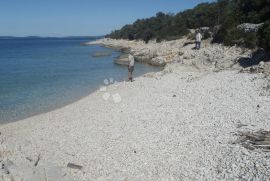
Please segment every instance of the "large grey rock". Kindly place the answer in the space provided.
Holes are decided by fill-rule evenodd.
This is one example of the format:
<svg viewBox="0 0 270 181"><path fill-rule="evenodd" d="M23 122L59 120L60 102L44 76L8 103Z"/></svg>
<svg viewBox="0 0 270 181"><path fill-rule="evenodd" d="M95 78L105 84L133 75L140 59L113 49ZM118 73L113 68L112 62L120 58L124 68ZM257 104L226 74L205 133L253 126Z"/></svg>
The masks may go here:
<svg viewBox="0 0 270 181"><path fill-rule="evenodd" d="M152 59L151 59L150 63L151 65L160 66L165 66L166 65L166 61L164 57L156 57Z"/></svg>
<svg viewBox="0 0 270 181"><path fill-rule="evenodd" d="M246 23L242 24L241 24L236 27L240 30L243 30L245 32L257 32L260 28L261 27L262 27L264 23L257 24Z"/></svg>
<svg viewBox="0 0 270 181"><path fill-rule="evenodd" d="M157 56L155 51L152 50L148 48L144 48L146 49L143 49L139 51L135 52L134 56L136 60L136 61L141 62L150 62L150 60Z"/></svg>

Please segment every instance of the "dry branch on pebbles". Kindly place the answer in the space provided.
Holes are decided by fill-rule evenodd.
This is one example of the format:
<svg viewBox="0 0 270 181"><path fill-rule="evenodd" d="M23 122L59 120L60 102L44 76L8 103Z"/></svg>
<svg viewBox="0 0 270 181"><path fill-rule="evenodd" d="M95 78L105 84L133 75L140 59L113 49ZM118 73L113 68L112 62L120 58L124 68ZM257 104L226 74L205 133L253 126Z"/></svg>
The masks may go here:
<svg viewBox="0 0 270 181"><path fill-rule="evenodd" d="M260 131L252 132L239 132L238 134L240 137L233 143L236 144L240 144L246 148L250 150L261 149L264 151L269 151L270 153L270 131L258 130Z"/></svg>

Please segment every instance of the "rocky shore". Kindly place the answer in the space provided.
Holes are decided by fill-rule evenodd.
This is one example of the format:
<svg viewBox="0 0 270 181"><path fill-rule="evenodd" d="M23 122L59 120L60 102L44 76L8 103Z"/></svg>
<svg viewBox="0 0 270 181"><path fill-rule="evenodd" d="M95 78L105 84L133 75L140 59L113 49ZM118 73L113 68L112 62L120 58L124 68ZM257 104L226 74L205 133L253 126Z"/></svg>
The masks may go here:
<svg viewBox="0 0 270 181"><path fill-rule="evenodd" d="M117 83L112 80L106 80L100 90L74 103L59 109L0 127L0 159L2 166L0 173L0 180L132 180L270 180L270 152L266 149L257 148L249 149L237 140L241 139L240 133L250 132L255 134L259 130L270 130L270 98L270 77L264 73L256 73L252 74L240 65L239 60L248 61L251 56L251 51L233 47L225 47L221 45L213 45L205 41L201 50L192 50L194 44L189 44L187 39L176 40L159 44L152 42L148 44L132 41L104 39L95 42L105 46L133 52L137 61L147 62L154 65L166 65L163 71L155 73L150 73L136 79L134 83L126 82ZM264 70L269 64L266 62L262 65L256 65Z"/></svg>
<svg viewBox="0 0 270 181"><path fill-rule="evenodd" d="M99 44L106 47L115 49L121 51L125 53L132 53L134 56L136 61L146 63L157 66L164 66L169 63L176 62L188 66L192 65L200 69L214 69L217 71L222 70L226 70L230 69L240 70L247 67L242 66L244 60L245 61L254 62L253 69L258 69L262 68L269 73L270 71L270 63L264 63L264 60L260 60L263 62L261 65L257 57L253 59L251 50L238 47L235 46L231 47L227 47L220 44L214 44L210 43L210 40L204 40L202 43L202 50L194 50L194 41L189 39L186 36L185 38L171 41L164 41L160 43L156 43L155 41L150 41L147 45L142 41L138 41L118 40L106 38L91 42L87 43L87 45ZM122 58L120 62L124 62ZM240 64L239 61L242 61Z"/></svg>

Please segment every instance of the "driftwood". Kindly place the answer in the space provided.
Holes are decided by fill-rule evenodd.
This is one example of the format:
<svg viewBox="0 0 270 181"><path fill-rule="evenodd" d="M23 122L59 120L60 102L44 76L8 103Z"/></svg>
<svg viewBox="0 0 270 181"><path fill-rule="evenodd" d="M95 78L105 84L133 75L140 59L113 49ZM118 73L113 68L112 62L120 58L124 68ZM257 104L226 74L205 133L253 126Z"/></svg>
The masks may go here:
<svg viewBox="0 0 270 181"><path fill-rule="evenodd" d="M34 165L36 167L38 164L40 160L40 155L38 155L38 157Z"/></svg>
<svg viewBox="0 0 270 181"><path fill-rule="evenodd" d="M68 163L67 167L69 168L81 170L82 168L82 166L81 165L77 165L72 163Z"/></svg>
<svg viewBox="0 0 270 181"><path fill-rule="evenodd" d="M250 150L258 149L262 149L264 151L270 151L270 131L258 130L260 131L252 132L238 132L240 133L236 134L240 136L237 140L232 143L234 144L240 144L244 147Z"/></svg>

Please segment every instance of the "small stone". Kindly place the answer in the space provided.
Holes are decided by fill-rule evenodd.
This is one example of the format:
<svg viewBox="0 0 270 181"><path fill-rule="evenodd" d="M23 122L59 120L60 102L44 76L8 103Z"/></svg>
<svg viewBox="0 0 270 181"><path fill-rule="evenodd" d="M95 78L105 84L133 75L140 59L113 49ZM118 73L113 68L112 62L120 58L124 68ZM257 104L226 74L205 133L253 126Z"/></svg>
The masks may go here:
<svg viewBox="0 0 270 181"><path fill-rule="evenodd" d="M103 81L105 85L108 85L109 84L109 80L108 79L104 79L104 81Z"/></svg>
<svg viewBox="0 0 270 181"><path fill-rule="evenodd" d="M110 97L111 96L110 93L104 93L106 94L102 94L104 95L102 96L105 101L107 101Z"/></svg>
<svg viewBox="0 0 270 181"><path fill-rule="evenodd" d="M120 103L122 100L121 96L117 93L118 94L113 94L112 97L113 97L113 101L116 103Z"/></svg>
<svg viewBox="0 0 270 181"><path fill-rule="evenodd" d="M260 66L264 66L265 64L262 60L259 64Z"/></svg>
<svg viewBox="0 0 270 181"><path fill-rule="evenodd" d="M109 80L112 85L114 83L114 79L112 78L109 79Z"/></svg>
<svg viewBox="0 0 270 181"><path fill-rule="evenodd" d="M101 93L102 92L106 92L107 88L108 87L103 86L101 87L100 88Z"/></svg>

